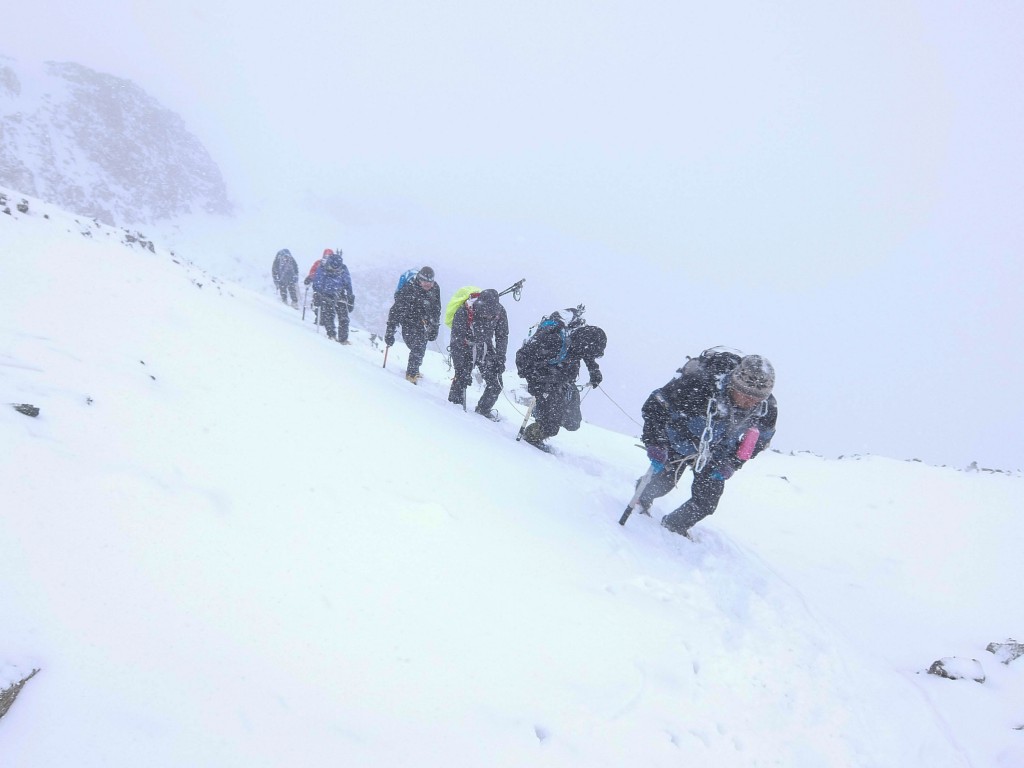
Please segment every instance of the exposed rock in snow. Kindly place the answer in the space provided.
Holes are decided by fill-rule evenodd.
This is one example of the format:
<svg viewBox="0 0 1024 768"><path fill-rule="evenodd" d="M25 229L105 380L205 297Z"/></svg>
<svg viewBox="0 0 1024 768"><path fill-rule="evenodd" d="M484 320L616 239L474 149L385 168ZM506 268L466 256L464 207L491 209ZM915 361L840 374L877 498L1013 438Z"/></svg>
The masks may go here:
<svg viewBox="0 0 1024 768"><path fill-rule="evenodd" d="M984 683L986 678L983 668L978 660L955 657L945 657L933 662L927 673L950 679L971 679L979 683Z"/></svg>
<svg viewBox="0 0 1024 768"><path fill-rule="evenodd" d="M40 669L33 669L28 673L24 673L14 666L4 665L0 670L0 718L3 718L14 702L26 682L38 673Z"/></svg>
<svg viewBox="0 0 1024 768"><path fill-rule="evenodd" d="M1018 642L1010 638L1001 643L992 642L986 648L989 652L993 653L1001 663L1008 665L1019 657L1024 656L1024 644Z"/></svg>

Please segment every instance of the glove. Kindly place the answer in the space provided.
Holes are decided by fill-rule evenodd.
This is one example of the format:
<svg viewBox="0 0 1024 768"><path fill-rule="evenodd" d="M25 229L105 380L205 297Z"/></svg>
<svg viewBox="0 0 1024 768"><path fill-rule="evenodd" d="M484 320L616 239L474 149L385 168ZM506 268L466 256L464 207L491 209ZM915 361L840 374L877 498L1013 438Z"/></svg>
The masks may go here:
<svg viewBox="0 0 1024 768"><path fill-rule="evenodd" d="M732 477L735 472L743 463L737 459L731 459L715 464L711 469L711 478L716 480L723 481L727 480Z"/></svg>
<svg viewBox="0 0 1024 768"><path fill-rule="evenodd" d="M600 385L603 380L603 376L599 370L594 370L591 374L589 383L591 387L596 388Z"/></svg>
<svg viewBox="0 0 1024 768"><path fill-rule="evenodd" d="M308 277L304 279L304 285L310 285L312 281L312 277Z"/></svg>
<svg viewBox="0 0 1024 768"><path fill-rule="evenodd" d="M655 473L661 472L664 468L668 460L669 452L667 447L655 444L647 446L647 455L651 462L654 469Z"/></svg>
<svg viewBox="0 0 1024 768"><path fill-rule="evenodd" d="M389 347L393 346L395 343L395 336L393 332L389 331L385 333L384 338L386 346Z"/></svg>
<svg viewBox="0 0 1024 768"><path fill-rule="evenodd" d="M665 446L654 444L647 446L647 457L652 461L658 462L662 464L666 463L668 459L668 450Z"/></svg>

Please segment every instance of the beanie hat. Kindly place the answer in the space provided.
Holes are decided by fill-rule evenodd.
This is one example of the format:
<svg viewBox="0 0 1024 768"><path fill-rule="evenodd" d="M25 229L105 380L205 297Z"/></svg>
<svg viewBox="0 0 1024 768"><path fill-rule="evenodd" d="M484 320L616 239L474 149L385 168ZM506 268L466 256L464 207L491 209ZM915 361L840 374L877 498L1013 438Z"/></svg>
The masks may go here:
<svg viewBox="0 0 1024 768"><path fill-rule="evenodd" d="M732 389L742 394L762 400L766 399L771 394L775 380L775 373L772 364L766 359L758 355L749 355L742 358L738 365L731 374L730 385Z"/></svg>
<svg viewBox="0 0 1024 768"><path fill-rule="evenodd" d="M424 280L433 281L435 277L434 269L428 266L423 266L419 271L417 278Z"/></svg>
<svg viewBox="0 0 1024 768"><path fill-rule="evenodd" d="M323 250L322 258L325 258L333 254L333 250L331 248L327 248Z"/></svg>

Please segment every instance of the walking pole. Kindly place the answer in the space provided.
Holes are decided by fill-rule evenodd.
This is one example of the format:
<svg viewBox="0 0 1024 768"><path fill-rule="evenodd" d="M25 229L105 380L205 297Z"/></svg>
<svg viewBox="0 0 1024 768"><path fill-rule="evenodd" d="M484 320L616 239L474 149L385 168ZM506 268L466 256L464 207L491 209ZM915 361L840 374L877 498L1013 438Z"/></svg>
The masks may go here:
<svg viewBox="0 0 1024 768"><path fill-rule="evenodd" d="M386 345L385 350L384 360L382 368L386 368L386 366L388 354L390 347Z"/></svg>
<svg viewBox="0 0 1024 768"><path fill-rule="evenodd" d="M640 496L650 482L654 475L654 468L652 463L645 474L638 483L636 491L632 499L620 518L619 523L623 527L635 507L639 502Z"/></svg>
<svg viewBox="0 0 1024 768"><path fill-rule="evenodd" d="M520 300L523 284L525 283L525 279L521 279L513 284L513 285L505 289L498 294L499 298L504 295L511 293L516 301Z"/></svg>
<svg viewBox="0 0 1024 768"><path fill-rule="evenodd" d="M523 422L517 436L516 441L520 441L523 437L529 420L536 403L536 397L531 397Z"/></svg>
<svg viewBox="0 0 1024 768"><path fill-rule="evenodd" d="M306 308L308 301L308 297L309 287L310 286L306 285L303 302L302 321L304 322L305 318Z"/></svg>

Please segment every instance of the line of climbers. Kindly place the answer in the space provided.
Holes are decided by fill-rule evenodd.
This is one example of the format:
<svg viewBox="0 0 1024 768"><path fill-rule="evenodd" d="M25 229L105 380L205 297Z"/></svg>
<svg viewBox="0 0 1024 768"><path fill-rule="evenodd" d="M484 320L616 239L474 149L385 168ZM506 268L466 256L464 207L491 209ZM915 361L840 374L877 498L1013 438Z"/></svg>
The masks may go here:
<svg viewBox="0 0 1024 768"><path fill-rule="evenodd" d="M778 408L774 395L775 371L768 359L715 346L688 360L667 384L651 392L642 407L643 423L642 439L651 466L636 484L634 499L620 523L634 507L647 516L654 500L671 492L687 467L693 471L689 500L660 520L665 529L685 536L694 524L715 512L728 479L748 461L768 447L775 433ZM583 305L550 313L534 326L515 355L517 374L527 382L534 420L520 434L529 444L546 451L545 441L563 429L576 431L582 423L580 389L576 383L584 364L590 377L585 387L597 388L604 379L597 360L606 352L607 336L603 329L586 323ZM508 317L497 290L466 287L458 290L446 307L445 322L451 329L449 352L455 372L447 400L464 408L475 367L486 385L474 411L497 421L494 406L501 391L508 345ZM427 266L401 275L389 313L384 338L387 348L393 346L398 328L409 351L406 379L416 385L428 341L437 340L441 315L440 291L433 268ZM327 249L304 281L314 287L314 304L325 318L338 317L337 340L348 344L348 314L354 306L351 281L339 250ZM292 274L274 261L274 279L285 302L285 289L277 276ZM286 249L277 254L290 260L295 274L294 260ZM334 338L332 318L327 325L329 337ZM292 291L292 307L298 299Z"/></svg>
<svg viewBox="0 0 1024 768"><path fill-rule="evenodd" d="M350 273L343 261L341 248L333 249L328 248L323 251L322 257L314 262L304 281L305 286L312 286L313 294L312 306L315 316L315 322L325 328L329 339L336 340L344 345L349 345L349 315L354 310L355 300ZM293 308L298 308L298 296L297 292L298 268L296 261L288 249L282 249L276 254L272 267L272 276L283 303L290 303Z"/></svg>

